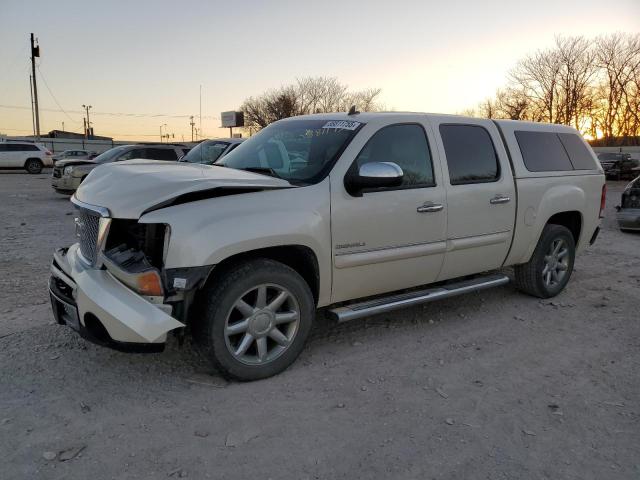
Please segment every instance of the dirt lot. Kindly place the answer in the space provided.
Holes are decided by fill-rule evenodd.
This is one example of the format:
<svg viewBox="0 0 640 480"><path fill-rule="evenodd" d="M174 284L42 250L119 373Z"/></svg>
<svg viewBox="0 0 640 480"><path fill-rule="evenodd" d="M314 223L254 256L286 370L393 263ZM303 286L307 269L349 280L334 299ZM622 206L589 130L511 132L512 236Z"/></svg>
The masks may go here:
<svg viewBox="0 0 640 480"><path fill-rule="evenodd" d="M294 367L274 378L248 384L227 384L186 346L181 348L173 342L163 354L129 355L94 346L52 320L47 295L48 266L53 248L74 242L72 206L67 199L51 191L48 174L0 173L0 475L1 479L258 478L342 478L607 479L640 478L640 235L619 233L612 216L624 182L611 183L605 227L595 246L577 259L574 276L566 292L549 302L521 295L510 286L338 326L319 316L312 340Z"/></svg>

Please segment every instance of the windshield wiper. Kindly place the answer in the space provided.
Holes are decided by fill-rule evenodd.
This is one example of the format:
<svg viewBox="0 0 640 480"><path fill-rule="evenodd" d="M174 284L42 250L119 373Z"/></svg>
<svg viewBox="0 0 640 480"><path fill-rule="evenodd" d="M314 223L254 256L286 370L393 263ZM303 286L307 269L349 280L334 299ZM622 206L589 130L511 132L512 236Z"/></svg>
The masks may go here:
<svg viewBox="0 0 640 480"><path fill-rule="evenodd" d="M267 167L243 167L245 168L241 168L241 170L267 175L276 178L281 178L275 171L273 168Z"/></svg>

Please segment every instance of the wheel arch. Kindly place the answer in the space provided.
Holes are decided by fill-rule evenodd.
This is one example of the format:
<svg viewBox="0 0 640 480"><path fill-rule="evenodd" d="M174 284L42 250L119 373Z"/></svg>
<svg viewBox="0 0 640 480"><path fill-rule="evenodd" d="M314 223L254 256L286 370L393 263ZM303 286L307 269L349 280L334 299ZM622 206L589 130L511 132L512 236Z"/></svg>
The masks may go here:
<svg viewBox="0 0 640 480"><path fill-rule="evenodd" d="M522 199L518 208L513 246L505 265L516 265L528 262L540 240L545 226L549 224L563 225L571 231L578 251L585 246L585 232L588 233L589 227L585 214L589 214L593 209L591 205L593 195L587 182L576 180L575 184L561 183L552 184L545 188L539 179L528 179L522 181L520 187Z"/></svg>
<svg viewBox="0 0 640 480"><path fill-rule="evenodd" d="M311 291L316 305L318 304L320 296L320 270L317 255L310 247L304 245L294 244L284 245L264 247L242 252L236 253L225 258L214 266L208 276L207 282L214 281L235 265L252 260L261 258L274 260L286 265L294 270L305 280Z"/></svg>
<svg viewBox="0 0 640 480"><path fill-rule="evenodd" d="M576 248L579 243L581 232L582 234L583 220L583 216L581 212L576 210L571 210L569 211L559 212L551 216L544 225L553 224L566 227L572 234Z"/></svg>
<svg viewBox="0 0 640 480"><path fill-rule="evenodd" d="M545 220L540 222L538 226L536 235L533 236L526 254L519 263L525 263L529 261L543 234L544 229L547 225L552 224L563 226L567 228L571 232L577 250L579 243L583 225L583 216L580 211L571 209L573 210L559 211L545 215Z"/></svg>

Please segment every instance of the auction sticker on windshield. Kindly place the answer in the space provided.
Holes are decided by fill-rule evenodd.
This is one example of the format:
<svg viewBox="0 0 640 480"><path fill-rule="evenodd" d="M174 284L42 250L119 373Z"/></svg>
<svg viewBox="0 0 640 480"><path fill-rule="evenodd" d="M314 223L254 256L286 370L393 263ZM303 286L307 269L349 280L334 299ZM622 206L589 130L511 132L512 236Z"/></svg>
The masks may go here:
<svg viewBox="0 0 640 480"><path fill-rule="evenodd" d="M339 129L354 130L358 128L361 124L360 122L353 121L339 120L334 121L329 121L323 125L322 129Z"/></svg>

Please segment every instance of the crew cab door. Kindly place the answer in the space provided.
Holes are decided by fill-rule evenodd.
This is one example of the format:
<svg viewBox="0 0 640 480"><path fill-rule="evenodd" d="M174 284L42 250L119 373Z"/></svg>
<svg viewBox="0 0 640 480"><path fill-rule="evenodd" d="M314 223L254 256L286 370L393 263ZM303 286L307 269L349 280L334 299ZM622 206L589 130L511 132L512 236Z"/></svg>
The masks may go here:
<svg viewBox="0 0 640 480"><path fill-rule="evenodd" d="M334 302L392 291L432 282L437 278L444 258L446 225L446 201L440 166L432 154L434 138L426 122L421 122L371 125L366 125L341 158L341 168L335 168L331 175L331 218L333 274L332 302ZM366 162L393 162L402 168L404 174L402 187L363 191L359 197L349 194L345 187L345 176Z"/></svg>
<svg viewBox="0 0 640 480"><path fill-rule="evenodd" d="M433 129L437 134L437 147L441 157L447 193L447 250L440 278L442 280L481 272L501 267L507 255L511 244L515 219L516 197L514 181L508 157L496 126L489 120L453 119L449 117L431 117Z"/></svg>

